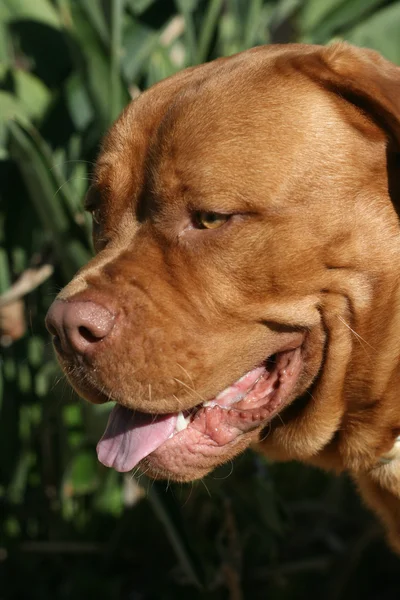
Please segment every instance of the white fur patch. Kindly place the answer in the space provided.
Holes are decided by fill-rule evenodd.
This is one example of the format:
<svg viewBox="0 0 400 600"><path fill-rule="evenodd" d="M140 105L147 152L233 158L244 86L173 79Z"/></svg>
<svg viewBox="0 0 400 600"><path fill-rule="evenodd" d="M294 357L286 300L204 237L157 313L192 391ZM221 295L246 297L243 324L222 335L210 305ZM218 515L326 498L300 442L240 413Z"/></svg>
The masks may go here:
<svg viewBox="0 0 400 600"><path fill-rule="evenodd" d="M398 437L397 437L392 448L389 452L385 454L380 457L378 463L382 465L391 463L394 460L400 459L400 436Z"/></svg>

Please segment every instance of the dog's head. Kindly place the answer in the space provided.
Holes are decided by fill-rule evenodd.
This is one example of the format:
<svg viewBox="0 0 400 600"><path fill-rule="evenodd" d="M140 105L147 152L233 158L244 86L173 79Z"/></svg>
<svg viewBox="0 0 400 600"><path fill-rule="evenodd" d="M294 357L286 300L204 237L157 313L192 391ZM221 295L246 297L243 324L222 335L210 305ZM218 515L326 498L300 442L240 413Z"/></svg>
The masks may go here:
<svg viewBox="0 0 400 600"><path fill-rule="evenodd" d="M46 318L62 366L78 393L92 402L117 402L98 450L100 461L123 472L140 463L152 476L186 480L197 478L265 436L271 452L286 457L308 458L342 435L349 436L369 425L390 373L387 362L378 357L389 352L387 307L394 299L393 265L398 259L398 221L393 202L399 194L393 175L398 157L400 70L374 53L339 44L327 48L297 45L262 47L182 72L154 86L129 105L106 137L86 201L93 218L93 237L97 255L57 297ZM341 460L356 461L363 454L370 460L394 440L393 422L382 415L383 432L351 451L343 444Z"/></svg>

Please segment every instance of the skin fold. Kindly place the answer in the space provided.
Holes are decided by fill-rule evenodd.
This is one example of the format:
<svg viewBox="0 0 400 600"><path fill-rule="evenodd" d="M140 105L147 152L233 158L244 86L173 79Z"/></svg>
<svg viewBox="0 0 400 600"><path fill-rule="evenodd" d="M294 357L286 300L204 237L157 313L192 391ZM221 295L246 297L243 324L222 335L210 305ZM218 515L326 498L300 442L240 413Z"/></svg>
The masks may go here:
<svg viewBox="0 0 400 600"><path fill-rule="evenodd" d="M140 414L171 415L179 411L193 419L189 428L148 455L140 464L150 475L185 481L199 478L251 445L274 460L300 460L328 470L350 472L365 500L381 517L393 548L400 553L400 458L395 441L400 434L399 378L400 336L399 144L400 140L400 69L374 52L341 43L325 47L293 44L260 47L184 71L150 88L127 107L104 139L86 203L94 218L93 237L97 254L60 293L48 317L48 326L55 339L59 360L77 392L91 402L113 401ZM267 385L237 408L205 405L248 373L268 365L275 386L264 415L254 412ZM198 223L203 215L214 215L212 229ZM284 354L294 358L284 373Z"/></svg>

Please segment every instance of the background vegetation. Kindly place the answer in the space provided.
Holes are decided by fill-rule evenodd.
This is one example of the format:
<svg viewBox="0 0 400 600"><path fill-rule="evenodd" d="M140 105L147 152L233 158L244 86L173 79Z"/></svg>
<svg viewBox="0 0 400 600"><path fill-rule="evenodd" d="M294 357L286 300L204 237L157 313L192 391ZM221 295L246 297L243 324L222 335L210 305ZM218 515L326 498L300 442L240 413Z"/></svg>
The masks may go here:
<svg viewBox="0 0 400 600"><path fill-rule="evenodd" d="M334 478L298 465L272 465L250 453L194 486L168 486L117 474L98 465L93 448L104 427L108 407L90 406L74 397L58 371L42 320L56 292L91 254L90 225L81 207L101 136L126 103L149 85L187 66L263 43L297 41L324 43L339 37L377 49L400 65L400 1L379 0L2 0L0 7L0 571L0 600L95 599L137 600L194 598L287 600L305 598L384 600L400 597L400 565L385 547L374 519L362 508L347 478Z"/></svg>

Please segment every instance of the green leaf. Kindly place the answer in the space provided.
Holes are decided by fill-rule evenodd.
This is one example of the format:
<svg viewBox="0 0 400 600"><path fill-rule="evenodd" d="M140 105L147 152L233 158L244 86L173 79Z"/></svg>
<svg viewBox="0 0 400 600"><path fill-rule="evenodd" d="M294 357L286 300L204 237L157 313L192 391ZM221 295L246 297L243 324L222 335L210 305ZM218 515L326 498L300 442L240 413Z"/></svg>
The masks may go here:
<svg viewBox="0 0 400 600"><path fill-rule="evenodd" d="M62 412L64 424L68 427L78 427L82 426L82 413L81 406L78 402L73 404L65 405Z"/></svg>
<svg viewBox="0 0 400 600"><path fill-rule="evenodd" d="M175 3L179 11L183 13L184 12L188 12L192 13L197 9L199 2L199 0L175 0Z"/></svg>
<svg viewBox="0 0 400 600"><path fill-rule="evenodd" d="M71 170L71 175L69 178L69 187L71 188L72 192L76 199L76 211L77 211L75 219L81 226L86 228L89 232L91 229L89 223L90 221L90 215L86 212L85 214L83 207L83 199L90 183L89 181L87 165L80 161L76 161ZM89 220L88 224L86 222L86 216Z"/></svg>
<svg viewBox="0 0 400 600"><path fill-rule="evenodd" d="M0 247L0 294L7 290L11 284L11 279L9 271L8 260L8 255L5 248Z"/></svg>
<svg viewBox="0 0 400 600"><path fill-rule="evenodd" d="M329 14L349 0L308 0L303 3L303 8L299 13L297 22L300 29L301 34L305 35L309 34L317 28L321 22L329 18Z"/></svg>
<svg viewBox="0 0 400 600"><path fill-rule="evenodd" d="M139 15L149 8L159 0L126 0L128 6L132 9L133 13Z"/></svg>
<svg viewBox="0 0 400 600"><path fill-rule="evenodd" d="M297 10L304 4L303 0L280 0L280 2L276 4L271 15L271 28L275 29L281 25L297 12Z"/></svg>
<svg viewBox="0 0 400 600"><path fill-rule="evenodd" d="M138 22L132 21L127 28L124 34L123 51L123 56L121 65L125 78L129 82L134 82L144 67L152 52L156 47L159 42L159 36L157 32L146 26Z"/></svg>
<svg viewBox="0 0 400 600"><path fill-rule="evenodd" d="M177 68L172 61L168 50L160 46L153 53L149 62L146 83L146 88L173 74L177 71Z"/></svg>
<svg viewBox="0 0 400 600"><path fill-rule="evenodd" d="M247 17L245 22L244 37L244 48L248 48L252 46L257 34L258 29L260 24L261 17L263 9L263 4L262 0L253 0L249 5L247 12Z"/></svg>
<svg viewBox="0 0 400 600"><path fill-rule="evenodd" d="M243 50L243 42L241 38L241 30L240 21L238 21L232 13L228 12L222 15L219 22L218 39L218 45L219 55L228 56Z"/></svg>
<svg viewBox="0 0 400 600"><path fill-rule="evenodd" d="M22 102L11 93L6 91L0 90L0 122L5 123L13 119L18 118L24 122L28 122L28 115L25 107Z"/></svg>
<svg viewBox="0 0 400 600"><path fill-rule="evenodd" d="M107 48L110 43L109 29L99 0L80 0L81 5L93 27L96 30L97 34Z"/></svg>
<svg viewBox="0 0 400 600"><path fill-rule="evenodd" d="M74 72L68 79L65 86L67 105L68 105L69 113L75 128L78 131L84 131L95 116L94 110L84 82L81 73Z"/></svg>
<svg viewBox="0 0 400 600"><path fill-rule="evenodd" d="M60 28L60 18L58 13L49 0L2 0L2 6L0 9L0 20L33 20L41 22L56 28Z"/></svg>
<svg viewBox="0 0 400 600"><path fill-rule="evenodd" d="M30 370L28 364L23 363L18 365L18 387L21 392L27 394L31 391L32 383L32 379Z"/></svg>
<svg viewBox="0 0 400 600"><path fill-rule="evenodd" d="M22 503L27 485L28 476L31 468L35 461L35 455L30 450L23 450L18 460L14 474L7 491L7 496L10 502L17 504Z"/></svg>
<svg viewBox="0 0 400 600"><path fill-rule="evenodd" d="M75 43L71 45L71 50L77 69L81 76L96 113L96 121L99 134L103 134L113 120L115 115L122 110L129 100L129 94L120 77L120 39L122 26L120 22L121 12L119 8L119 0L117 0L113 22L114 31L112 61L95 30L87 19L79 3L63 1L68 8L72 21L66 20L69 33Z"/></svg>
<svg viewBox="0 0 400 600"><path fill-rule="evenodd" d="M357 24L368 14L382 4L385 0L352 0L352 2L346 2L331 11L326 17L316 28L312 33L312 41L318 43L322 43L337 33L344 27L349 27L352 23Z"/></svg>
<svg viewBox="0 0 400 600"><path fill-rule="evenodd" d="M196 64L197 48L197 40L196 31L193 14L197 4L197 0L176 0L177 6L184 19L185 23L184 36L185 36L186 46L188 57L188 64Z"/></svg>
<svg viewBox="0 0 400 600"><path fill-rule="evenodd" d="M42 338L38 336L31 336L28 341L27 352L29 364L33 367L38 367L43 362L44 348L44 342Z"/></svg>
<svg viewBox="0 0 400 600"><path fill-rule="evenodd" d="M5 66L9 67L12 61L12 57L10 51L9 51L11 46L7 29L4 20L1 19L1 8L0 11L0 67Z"/></svg>
<svg viewBox="0 0 400 600"><path fill-rule="evenodd" d="M50 102L51 98L50 90L42 83L42 81L32 74L21 69L12 70L15 83L15 94L21 105L24 109L27 116L31 119L37 119L42 117Z"/></svg>
<svg viewBox="0 0 400 600"><path fill-rule="evenodd" d="M27 267L28 262L27 257L27 253L26 249L20 246L13 246L11 256L12 272L16 275L21 274Z"/></svg>
<svg viewBox="0 0 400 600"><path fill-rule="evenodd" d="M121 485L121 476L115 471L111 469L102 469L102 480L98 490L97 491L94 500L94 505L97 510L103 513L112 515L116 517L121 515L123 508L123 495Z"/></svg>
<svg viewBox="0 0 400 600"><path fill-rule="evenodd" d="M196 63L200 64L206 60L210 51L210 44L213 38L223 4L223 0L210 0L207 10L205 14L199 38L196 56ZM258 5L260 0L256 0Z"/></svg>
<svg viewBox="0 0 400 600"><path fill-rule="evenodd" d="M11 138L10 152L19 167L32 201L43 226L52 236L53 243L58 259L66 277L70 278L82 264L88 260L89 254L83 233L77 226L74 221L72 202L68 200L67 183L63 180L59 186L61 176L55 167L52 171L49 151L44 142L33 128L24 128L13 121L8 124Z"/></svg>
<svg viewBox="0 0 400 600"><path fill-rule="evenodd" d="M61 380L61 372L59 367L55 360L48 360L40 369L37 373L35 377L34 385L34 389L35 393L38 398L42 398L50 394L50 393L56 386L57 380Z"/></svg>
<svg viewBox="0 0 400 600"><path fill-rule="evenodd" d="M111 95L110 102L110 106L109 119L110 123L115 120L122 110L124 106L124 99L122 95L122 89L120 75L121 69L122 47L123 2L123 0L113 0L112 4L111 19L111 41L110 88Z"/></svg>
<svg viewBox="0 0 400 600"><path fill-rule="evenodd" d="M21 530L21 525L17 518L13 516L6 518L4 525L4 528L7 535L11 538L15 538L20 536Z"/></svg>
<svg viewBox="0 0 400 600"><path fill-rule="evenodd" d="M4 376L7 381L12 381L16 379L17 371L17 366L15 361L11 358L6 358L3 362L3 370Z"/></svg>
<svg viewBox="0 0 400 600"><path fill-rule="evenodd" d="M346 32L343 36L346 40L359 46L372 48L380 52L390 60L400 65L400 4L398 2L378 12L367 20L350 31Z"/></svg>
<svg viewBox="0 0 400 600"><path fill-rule="evenodd" d="M66 471L63 483L63 495L70 497L84 495L97 490L99 480L98 475L98 464L96 455L94 450L82 450L75 455L72 459L69 466Z"/></svg>

